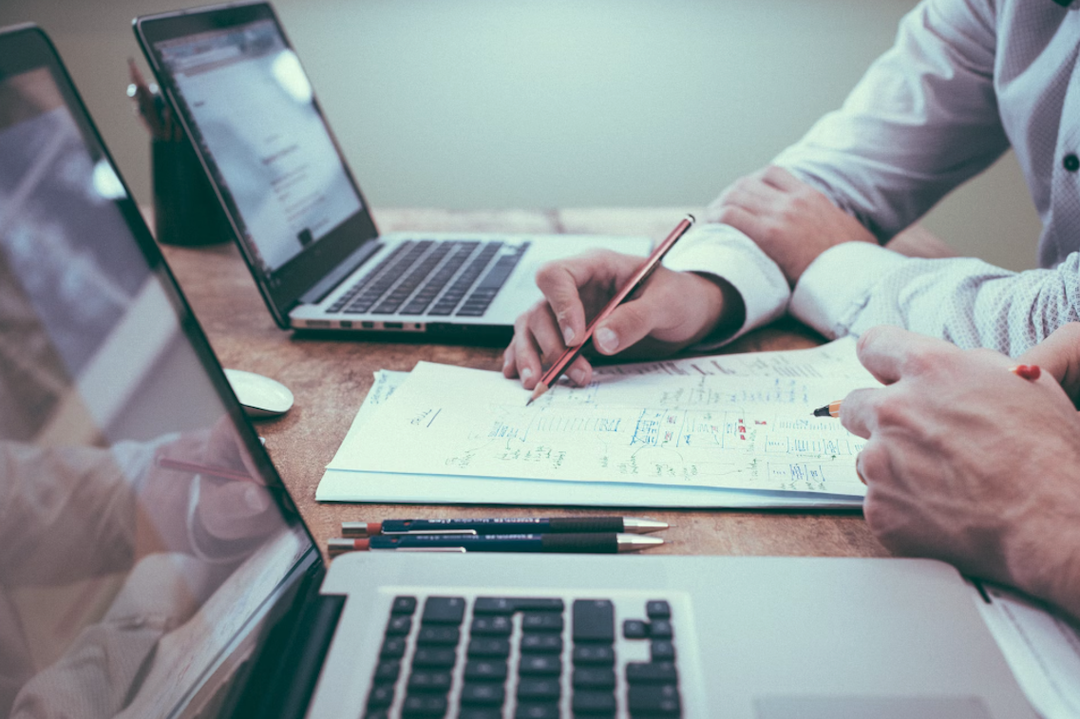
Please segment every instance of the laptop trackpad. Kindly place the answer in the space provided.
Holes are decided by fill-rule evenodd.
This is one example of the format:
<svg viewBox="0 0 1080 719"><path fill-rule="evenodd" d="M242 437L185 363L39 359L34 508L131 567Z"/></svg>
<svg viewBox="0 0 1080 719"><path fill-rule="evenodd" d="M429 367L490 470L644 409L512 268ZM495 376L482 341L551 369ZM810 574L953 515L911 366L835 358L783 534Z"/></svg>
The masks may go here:
<svg viewBox="0 0 1080 719"><path fill-rule="evenodd" d="M802 696L768 696L757 699L755 703L755 716L760 719L858 719L992 719L981 701L974 697L900 697Z"/></svg>

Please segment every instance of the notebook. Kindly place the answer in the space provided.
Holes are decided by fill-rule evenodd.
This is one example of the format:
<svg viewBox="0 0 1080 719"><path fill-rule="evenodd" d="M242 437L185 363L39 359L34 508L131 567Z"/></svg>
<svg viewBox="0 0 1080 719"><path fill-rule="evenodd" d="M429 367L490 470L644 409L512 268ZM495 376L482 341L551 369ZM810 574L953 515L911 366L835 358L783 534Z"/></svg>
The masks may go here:
<svg viewBox="0 0 1080 719"><path fill-rule="evenodd" d="M259 2L192 10L137 18L134 27L144 52L203 163L266 304L280 327L335 330L428 332L437 335L507 336L517 316L542 297L533 280L538 268L549 261L599 248L644 255L650 250L647 239L588 236L409 233L379 234L366 202L332 134L298 58L268 2Z"/></svg>
<svg viewBox="0 0 1080 719"><path fill-rule="evenodd" d="M164 262L47 37L33 25L0 32L0 426L0 715L108 717L458 717L462 719L570 717L1034 717L978 613L976 592L945 564L916 560L581 555L348 553L327 567Z"/></svg>

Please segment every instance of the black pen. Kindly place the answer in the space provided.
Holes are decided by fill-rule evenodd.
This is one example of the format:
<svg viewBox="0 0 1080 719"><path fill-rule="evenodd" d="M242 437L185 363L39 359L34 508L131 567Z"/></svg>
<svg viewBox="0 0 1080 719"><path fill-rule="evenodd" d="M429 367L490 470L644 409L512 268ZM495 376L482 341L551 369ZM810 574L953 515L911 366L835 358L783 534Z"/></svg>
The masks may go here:
<svg viewBox="0 0 1080 719"><path fill-rule="evenodd" d="M342 522L342 532L345 537L359 537L385 535L450 534L463 535L481 535L523 533L535 534L605 532L643 534L663 530L669 527L668 523L642 518L610 516L595 517L513 518L497 518L393 519L380 522Z"/></svg>
<svg viewBox="0 0 1080 719"><path fill-rule="evenodd" d="M429 534L330 539L328 548L331 556L349 551L419 551L448 552L491 551L504 552L560 552L583 553L615 553L636 551L664 544L661 538L619 533L605 532L601 533L471 535L437 535Z"/></svg>

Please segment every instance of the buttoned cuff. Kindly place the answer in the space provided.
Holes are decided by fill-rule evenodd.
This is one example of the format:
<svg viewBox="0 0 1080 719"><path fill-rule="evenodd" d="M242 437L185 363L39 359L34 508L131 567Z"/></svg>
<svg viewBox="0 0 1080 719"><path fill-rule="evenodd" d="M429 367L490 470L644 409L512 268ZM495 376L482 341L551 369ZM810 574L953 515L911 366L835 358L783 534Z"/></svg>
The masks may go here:
<svg viewBox="0 0 1080 719"><path fill-rule="evenodd" d="M730 328L721 328L695 345L694 350L707 350L720 346L757 327L769 323L785 313L791 293L787 281L780 269L750 238L730 226L714 223L705 223L695 228L677 243L664 260L665 267L677 271L688 271L712 275L726 280L740 293L746 309L744 324L732 333Z"/></svg>
<svg viewBox="0 0 1080 719"><path fill-rule="evenodd" d="M794 317L831 339L846 335L857 316L869 299L871 289L881 278L911 259L878 245L866 242L845 242L826 250L811 263L798 280L790 301L790 312Z"/></svg>

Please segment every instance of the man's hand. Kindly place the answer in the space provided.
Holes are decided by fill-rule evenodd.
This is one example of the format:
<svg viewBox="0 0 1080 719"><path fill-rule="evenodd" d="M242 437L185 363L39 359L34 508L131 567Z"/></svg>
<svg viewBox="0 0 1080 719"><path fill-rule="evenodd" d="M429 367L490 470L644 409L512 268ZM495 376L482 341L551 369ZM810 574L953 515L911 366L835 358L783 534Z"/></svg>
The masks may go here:
<svg viewBox="0 0 1080 719"><path fill-rule="evenodd" d="M537 273L536 282L546 298L520 316L515 323L515 334L504 354L503 374L509 378L520 377L525 389L534 389L545 365L551 364L568 346L576 346L583 341L587 324L625 284L642 264L644 258L605 251L600 251L548 264ZM594 333L593 345L600 354L613 355L633 346L641 353L662 354L676 351L701 339L720 323L741 323L744 313L741 297L727 281L709 279L693 273L675 272L660 266L632 299L620 305ZM575 384L581 386L590 382L592 369L585 357L579 356L567 369L567 374Z"/></svg>
<svg viewBox="0 0 1080 719"><path fill-rule="evenodd" d="M842 402L840 419L850 431L869 440L857 460L857 469L869 488L863 508L868 525L883 544L899 554L940 558L972 575L1009 584L1055 603L1080 618L1080 463L1080 417L1059 382L1064 380L1071 392L1078 390L1077 369L1080 365L1080 326L1066 326L1016 361L988 350L961 351L953 345L892 327L875 327L859 338L859 360L887 387L853 392ZM1007 370L1018 363L1039 364L1045 371L1037 382L1019 378Z"/></svg>
<svg viewBox="0 0 1080 719"><path fill-rule="evenodd" d="M876 243L875 237L857 220L835 206L826 196L799 180L782 168L771 166L738 180L721 193L705 213L706 220L730 225L750 237L780 268L792 287L815 258L827 249L842 242L859 241Z"/></svg>

